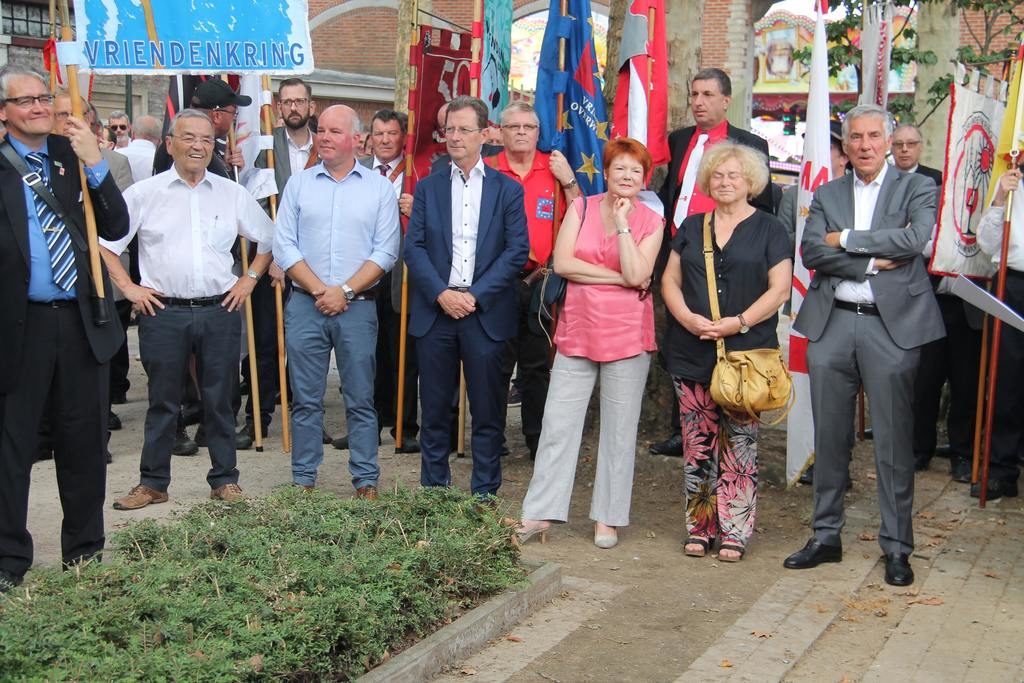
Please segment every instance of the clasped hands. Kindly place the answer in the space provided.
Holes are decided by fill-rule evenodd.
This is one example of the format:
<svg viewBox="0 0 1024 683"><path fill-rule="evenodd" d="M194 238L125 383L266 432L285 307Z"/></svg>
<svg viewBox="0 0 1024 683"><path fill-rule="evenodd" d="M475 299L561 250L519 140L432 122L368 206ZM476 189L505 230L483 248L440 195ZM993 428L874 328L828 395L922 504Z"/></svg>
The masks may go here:
<svg viewBox="0 0 1024 683"><path fill-rule="evenodd" d="M475 312L476 308L476 300L474 296L468 292L460 292L456 290L446 289L438 296L436 300L446 314L454 319L461 319Z"/></svg>
<svg viewBox="0 0 1024 683"><path fill-rule="evenodd" d="M702 340L715 340L738 334L740 329L740 322L737 316L724 317L717 321L713 321L703 316L691 312L683 324L688 331Z"/></svg>

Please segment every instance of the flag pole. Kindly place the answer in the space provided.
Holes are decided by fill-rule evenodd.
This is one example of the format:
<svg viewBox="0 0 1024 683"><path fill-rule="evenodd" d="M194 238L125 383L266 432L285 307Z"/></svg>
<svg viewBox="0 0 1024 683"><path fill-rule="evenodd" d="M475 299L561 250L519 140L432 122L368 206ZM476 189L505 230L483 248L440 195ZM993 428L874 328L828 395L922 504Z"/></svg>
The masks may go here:
<svg viewBox="0 0 1024 683"><path fill-rule="evenodd" d="M470 94L474 97L479 97L481 84L480 78L482 37L483 7L484 0L475 0L474 7L473 36L472 40L470 78ZM465 434L467 413L466 384L464 366L460 363L458 422L457 458L465 458Z"/></svg>
<svg viewBox="0 0 1024 683"><path fill-rule="evenodd" d="M985 408L985 423L984 446L981 461L981 475L979 483L979 507L984 508L987 501L987 489L991 451L992 429L994 418L996 389L998 380L999 350L1001 342L1002 322L999 318L994 318L992 324L992 343L990 355L990 377ZM996 298L1003 302L1005 297L1007 262L1011 226L1012 206L1016 191L1012 190L1007 193L1005 205L1004 222L999 265L996 283ZM1015 108L1010 151L1010 169L1017 168L1021 152L1019 141L1024 121L1024 87L1018 85L1017 100L1014 104ZM1024 42L1018 50L1015 67L1017 84L1021 83L1024 64Z"/></svg>
<svg viewBox="0 0 1024 683"><path fill-rule="evenodd" d="M101 266L96 219L91 195L88 191L88 186L83 163L79 158L78 163L80 182L83 189L82 196L83 208L86 221L86 229L90 268L95 296L92 314L96 325L104 325L109 322L109 314L106 304L106 296ZM67 64L65 66L72 109L72 115L80 120L83 115L82 100L79 89L77 64ZM60 8L62 24L61 31L62 42L73 42L72 28L67 0L60 0Z"/></svg>
<svg viewBox="0 0 1024 683"><path fill-rule="evenodd" d="M291 453L290 424L288 407L287 370L287 359L284 333L283 312L283 300L282 287L274 286L279 379L282 440L282 453ZM261 87L265 101L261 104L261 130L264 135L273 135L273 122L270 98L271 80L269 75L261 75ZM278 194L273 194L268 197L271 218L276 224ZM275 169L275 162L273 146L266 150L267 168ZM254 401L254 424L256 418Z"/></svg>
<svg viewBox="0 0 1024 683"><path fill-rule="evenodd" d="M414 188L415 181L413 177L414 167L416 120L417 116L416 101L418 94L418 65L414 58L419 44L418 7L418 0L414 0L412 10L411 35L409 52L410 74L410 87L407 98L407 124L405 144L405 167L403 179L403 192L410 195ZM404 445L404 423L405 379L407 366L408 296L408 269L403 259L401 264L402 274L399 319L399 347L396 398L395 449L397 453ZM408 218L401 219L403 232L407 225Z"/></svg>
<svg viewBox="0 0 1024 683"><path fill-rule="evenodd" d="M254 447L257 452L263 452L262 422L259 399L259 391L251 295L245 298L244 306L247 341L248 364L250 370L249 389L253 407ZM243 278L249 270L248 240L243 237L240 242ZM235 125L233 120L228 132L228 150L232 153L236 150ZM237 167L232 166L235 182L238 182L238 172ZM226 74L222 79L227 82Z"/></svg>
<svg viewBox="0 0 1024 683"><path fill-rule="evenodd" d="M556 349L554 338L559 316L559 311L556 303L552 308L551 333L550 337L551 345L548 355L548 364L549 368L553 365ZM564 130L564 92L559 92L556 97L556 128L560 140L560 135ZM566 45L568 40L564 37L560 37L558 47L558 68L560 72L564 72L566 68ZM555 216L558 217L559 200L562 195L556 179L555 198ZM560 0L559 8L561 17L568 16L568 0ZM554 247L560 225L554 224L552 229L553 233L552 246ZM586 196L580 187L580 193L585 204Z"/></svg>

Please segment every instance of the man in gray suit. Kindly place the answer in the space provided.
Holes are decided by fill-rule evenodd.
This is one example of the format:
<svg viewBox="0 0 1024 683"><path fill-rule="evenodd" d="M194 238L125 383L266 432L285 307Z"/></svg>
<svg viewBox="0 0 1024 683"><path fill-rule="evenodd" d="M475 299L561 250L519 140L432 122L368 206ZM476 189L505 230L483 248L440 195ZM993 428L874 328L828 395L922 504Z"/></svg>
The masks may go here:
<svg viewBox="0 0 1024 683"><path fill-rule="evenodd" d="M893 131L887 111L872 104L852 108L843 123L844 147L855 171L816 190L801 243L804 265L815 272L794 327L809 339L807 355L815 429L814 535L804 548L785 559L785 568L802 569L842 560L843 497L854 438L853 425L855 397L859 386L863 383L872 413L881 523L878 539L884 554L886 583L906 586L914 581L908 557L913 551L912 513L914 474L912 443L912 394L921 346L944 335L942 319L920 253L930 236L936 215L935 183L922 175L903 172L885 163Z"/></svg>

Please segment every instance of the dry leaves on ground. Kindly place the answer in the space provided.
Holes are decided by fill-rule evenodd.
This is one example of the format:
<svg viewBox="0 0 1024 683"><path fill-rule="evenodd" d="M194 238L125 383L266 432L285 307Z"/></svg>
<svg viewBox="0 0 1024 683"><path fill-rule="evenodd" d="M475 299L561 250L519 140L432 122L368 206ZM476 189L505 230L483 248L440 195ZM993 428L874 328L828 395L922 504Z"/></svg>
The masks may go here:
<svg viewBox="0 0 1024 683"><path fill-rule="evenodd" d="M944 604L944 598L937 596L918 596L920 597L913 598L906 603L909 605L918 604L923 605L936 606Z"/></svg>
<svg viewBox="0 0 1024 683"><path fill-rule="evenodd" d="M523 639L519 636L512 634L508 634L510 635L506 636L506 640L512 642L519 643L523 642Z"/></svg>
<svg viewBox="0 0 1024 683"><path fill-rule="evenodd" d="M719 665L722 668L729 668L733 667L733 664L727 659L723 659Z"/></svg>
<svg viewBox="0 0 1024 683"><path fill-rule="evenodd" d="M753 630L750 634L756 638L763 639L768 639L773 637L774 633L757 630Z"/></svg>
<svg viewBox="0 0 1024 683"><path fill-rule="evenodd" d="M984 576L995 579L1000 579L1001 577L1000 575L993 571L986 571L982 573Z"/></svg>
<svg viewBox="0 0 1024 683"><path fill-rule="evenodd" d="M873 541L877 540L877 535L872 533L863 532L858 535L858 540L863 541Z"/></svg>

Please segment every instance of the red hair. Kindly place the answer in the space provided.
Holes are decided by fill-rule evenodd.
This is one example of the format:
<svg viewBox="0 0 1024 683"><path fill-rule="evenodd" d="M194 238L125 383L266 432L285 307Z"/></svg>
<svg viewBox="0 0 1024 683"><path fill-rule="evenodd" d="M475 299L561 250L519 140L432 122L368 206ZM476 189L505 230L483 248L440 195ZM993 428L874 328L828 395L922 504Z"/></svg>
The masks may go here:
<svg viewBox="0 0 1024 683"><path fill-rule="evenodd" d="M628 155L639 161L643 168L645 179L649 177L653 163L651 155L645 146L637 140L626 137L622 137L611 140L605 144L602 158L603 168L607 169L611 164L613 160L620 156Z"/></svg>

